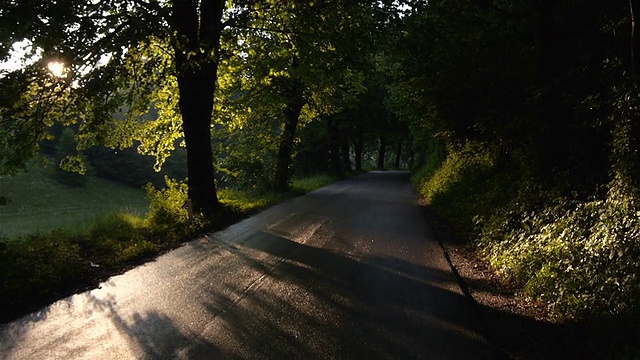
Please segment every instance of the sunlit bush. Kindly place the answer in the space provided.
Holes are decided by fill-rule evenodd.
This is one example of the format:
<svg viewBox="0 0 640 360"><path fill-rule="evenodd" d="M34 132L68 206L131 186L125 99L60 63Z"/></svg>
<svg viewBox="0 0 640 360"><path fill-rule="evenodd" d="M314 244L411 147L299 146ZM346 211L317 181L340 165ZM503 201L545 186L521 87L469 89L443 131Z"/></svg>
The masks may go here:
<svg viewBox="0 0 640 360"><path fill-rule="evenodd" d="M448 193L452 187L464 180L470 173L492 168L495 165L496 157L495 153L490 150L486 144L467 142L459 146L450 148L446 157L439 168L433 172L429 179L421 184L420 191L428 202L434 201L437 196Z"/></svg>
<svg viewBox="0 0 640 360"><path fill-rule="evenodd" d="M521 215L519 220L484 225L481 240L485 254L493 266L522 287L527 294L546 301L554 313L563 317L579 317L591 314L618 314L637 309L636 299L640 298L640 216L640 204L637 190L618 177L611 184L605 198L582 202L565 200L538 211Z"/></svg>
<svg viewBox="0 0 640 360"><path fill-rule="evenodd" d="M157 189L150 184L146 185L147 197L150 204L147 219L148 224L153 228L157 229L174 227L174 225L187 223L189 219L189 215L187 206L188 194L188 187L185 182L181 182L165 177L166 188L161 189Z"/></svg>
<svg viewBox="0 0 640 360"><path fill-rule="evenodd" d="M413 182L417 190L432 208L451 223L458 234L467 233L473 229L472 217L482 214L500 206L506 193L505 188L507 180L496 172L497 152L484 144L469 142L456 146L450 146L445 155L441 153L433 154L421 170L414 175Z"/></svg>

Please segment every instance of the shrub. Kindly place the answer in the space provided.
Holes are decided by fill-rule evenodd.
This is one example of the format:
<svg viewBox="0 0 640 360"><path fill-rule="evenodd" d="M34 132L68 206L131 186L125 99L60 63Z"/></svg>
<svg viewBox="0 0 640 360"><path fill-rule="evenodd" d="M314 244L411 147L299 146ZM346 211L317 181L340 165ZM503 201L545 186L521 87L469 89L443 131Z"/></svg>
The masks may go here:
<svg viewBox="0 0 640 360"><path fill-rule="evenodd" d="M0 287L3 294L12 294L11 299L6 299L6 301L24 302L39 296L43 296L51 293L71 282L75 282L74 277L82 273L87 264L82 260L80 248L75 237L64 231L59 230L46 234L40 234L23 237L5 244L0 251Z"/></svg>
<svg viewBox="0 0 640 360"><path fill-rule="evenodd" d="M508 186L504 178L495 171L498 158L498 152L482 143L467 142L457 146L450 146L445 157L441 154L433 155L431 160L426 162L425 166L413 177L414 186L432 208L453 225L458 235L467 235L473 228L473 218L502 205L505 194L502 186Z"/></svg>
<svg viewBox="0 0 640 360"><path fill-rule="evenodd" d="M146 219L149 226L157 230L169 229L178 225L187 223L189 219L189 214L187 206L188 202L188 187L186 183L178 181L165 177L167 187L162 189L155 189L150 183L146 187L147 195L150 205L148 214Z"/></svg>
<svg viewBox="0 0 640 360"><path fill-rule="evenodd" d="M589 315L613 315L639 310L637 301L640 297L640 264L637 260L640 256L640 204L637 191L619 177L610 184L606 197L602 200L595 199L588 201L559 201L538 211L522 215L518 221L514 215L510 220L483 225L481 239L484 254L493 266L523 288L527 295L547 301L552 312L561 317L577 318Z"/></svg>

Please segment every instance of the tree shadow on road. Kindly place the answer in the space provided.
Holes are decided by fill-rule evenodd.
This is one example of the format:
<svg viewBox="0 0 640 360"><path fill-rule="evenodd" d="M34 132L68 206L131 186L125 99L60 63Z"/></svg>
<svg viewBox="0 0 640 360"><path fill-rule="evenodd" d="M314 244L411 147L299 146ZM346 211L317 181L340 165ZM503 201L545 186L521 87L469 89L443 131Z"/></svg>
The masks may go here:
<svg viewBox="0 0 640 360"><path fill-rule="evenodd" d="M170 315L157 311L148 311L129 314L121 309L113 295L102 297L95 296L91 291L58 301L57 305L80 317L88 318L91 326L84 326L70 322L67 328L58 329L51 328L52 333L44 333L41 327L36 333L31 333L33 326L46 319L47 314L34 313L8 325L1 333L0 358L14 359L29 358L37 359L56 358L70 358L80 355L87 358L128 358L153 359L182 358L186 359L203 358L202 353L204 348L208 357L219 358L219 353L214 345L199 337L188 333L175 322ZM64 347L57 343L61 340L65 342ZM58 321L52 324L63 325ZM23 342L30 344L26 346Z"/></svg>
<svg viewBox="0 0 640 360"><path fill-rule="evenodd" d="M250 291L234 288L234 293L242 293L241 299L233 300L220 293L210 293L209 305L212 312L219 312L224 324L225 334L221 334L227 347L226 356L248 358L258 354L264 358L280 358L286 356L292 358L396 358L411 359L434 358L468 358L471 353L475 359L493 358L494 354L478 330L476 314L472 311L468 300L462 293L438 286L447 275L438 270L418 266L395 259L368 258L358 259L339 253L298 243L274 234L264 234L269 238L245 243L242 247L268 253L282 260L267 272L268 280L255 285ZM222 312L216 304L235 303ZM263 265L257 261L254 265L263 270ZM246 256L240 247L240 256Z"/></svg>

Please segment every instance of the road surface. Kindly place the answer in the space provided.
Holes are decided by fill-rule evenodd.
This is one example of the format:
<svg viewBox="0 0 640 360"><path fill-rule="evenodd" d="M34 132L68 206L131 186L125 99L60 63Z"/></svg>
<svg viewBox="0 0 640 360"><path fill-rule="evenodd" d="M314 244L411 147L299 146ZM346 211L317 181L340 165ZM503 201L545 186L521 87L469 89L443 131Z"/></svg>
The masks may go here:
<svg viewBox="0 0 640 360"><path fill-rule="evenodd" d="M283 203L221 231L191 242L151 262L102 283L100 288L66 298L12 323L0 325L0 359L419 359L492 359L495 353L482 334L479 320L469 299L465 297L441 249L418 206L405 172L371 172Z"/></svg>

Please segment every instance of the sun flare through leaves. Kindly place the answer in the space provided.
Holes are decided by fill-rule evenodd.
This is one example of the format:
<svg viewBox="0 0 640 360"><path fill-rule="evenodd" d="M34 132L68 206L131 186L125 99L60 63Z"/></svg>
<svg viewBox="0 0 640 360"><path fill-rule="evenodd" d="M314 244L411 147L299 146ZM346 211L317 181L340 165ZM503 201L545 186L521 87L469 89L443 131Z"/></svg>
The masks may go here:
<svg viewBox="0 0 640 360"><path fill-rule="evenodd" d="M47 68L55 78L62 78L66 77L67 72L67 68L63 62L57 61L53 60L55 61L50 61L47 66Z"/></svg>

